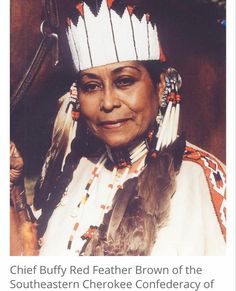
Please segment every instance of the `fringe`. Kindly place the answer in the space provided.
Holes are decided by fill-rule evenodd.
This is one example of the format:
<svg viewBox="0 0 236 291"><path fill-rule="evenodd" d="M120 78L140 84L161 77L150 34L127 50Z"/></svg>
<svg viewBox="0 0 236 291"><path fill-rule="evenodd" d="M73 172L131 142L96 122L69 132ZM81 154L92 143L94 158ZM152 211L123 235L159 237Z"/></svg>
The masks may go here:
<svg viewBox="0 0 236 291"><path fill-rule="evenodd" d="M150 255L154 244L157 238L158 231L167 223L168 219L171 198L176 190L176 176L180 168L185 145L182 139L178 139L175 143L170 146L159 153L158 158L150 160L146 168L139 177L127 181L124 185L124 189L117 192L113 202L112 210L105 215L104 220L92 239L88 242L82 254L84 255L95 256L105 255L110 256L127 256Z"/></svg>

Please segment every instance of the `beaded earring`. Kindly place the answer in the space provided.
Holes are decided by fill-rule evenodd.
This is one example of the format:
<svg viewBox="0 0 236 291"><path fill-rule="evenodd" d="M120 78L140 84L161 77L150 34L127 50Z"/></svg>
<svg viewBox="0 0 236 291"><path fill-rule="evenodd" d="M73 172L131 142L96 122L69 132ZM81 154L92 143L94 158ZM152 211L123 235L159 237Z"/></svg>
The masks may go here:
<svg viewBox="0 0 236 291"><path fill-rule="evenodd" d="M177 137L178 125L179 121L180 105L181 97L179 93L179 89L181 88L182 82L181 76L179 74L174 68L168 68L165 73L165 89L163 94L162 99L161 105L156 120L159 126L159 129L157 135L157 140L156 151L158 152L163 148L168 146L169 144L174 142ZM165 112L163 115L163 110Z"/></svg>
<svg viewBox="0 0 236 291"><path fill-rule="evenodd" d="M66 114L70 108L70 106L72 107L71 112L72 120L74 121L78 121L80 114L80 105L78 96L78 92L77 87L75 81L70 88L70 92L69 101L66 110Z"/></svg>
<svg viewBox="0 0 236 291"><path fill-rule="evenodd" d="M67 106L66 104L65 114L66 112L65 120L66 120L68 116L68 124L63 126L63 130L66 131L66 140L67 140L66 144L67 144L63 160L61 169L63 169L65 162L66 157L71 150L71 143L74 138L75 138L76 134L77 126L80 115L80 106L77 87L75 82L71 85L69 93L69 100ZM67 115L71 113L71 118Z"/></svg>

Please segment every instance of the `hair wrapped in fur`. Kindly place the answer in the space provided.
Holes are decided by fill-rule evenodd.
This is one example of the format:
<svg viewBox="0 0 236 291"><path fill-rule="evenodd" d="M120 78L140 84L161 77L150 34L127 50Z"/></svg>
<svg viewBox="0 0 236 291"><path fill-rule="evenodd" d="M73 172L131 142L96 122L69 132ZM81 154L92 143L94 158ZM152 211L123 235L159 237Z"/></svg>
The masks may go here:
<svg viewBox="0 0 236 291"><path fill-rule="evenodd" d="M76 131L76 135L71 144L70 153L67 155L62 172L61 169L63 158L58 161L51 160L51 168L48 167L48 176L45 177L42 186L40 187L36 184L34 203L35 206L42 209L42 214L38 220L38 238L42 237L46 229L49 220L56 206L59 202L66 188L72 180L74 171L78 165L80 160L83 156L87 156L89 152L91 156L96 155L100 150L103 151L105 150L103 144L93 135L89 132L87 127L86 122L82 116L79 120ZM53 170L55 171L53 174Z"/></svg>
<svg viewBox="0 0 236 291"><path fill-rule="evenodd" d="M40 209L44 204L50 192L53 185L56 181L58 175L60 174L62 163L68 147L71 143L74 137L73 132L73 127L76 127L76 123L72 120L71 115L71 111L66 112L67 107L69 98L69 94L66 94L59 99L59 105L60 107L55 120L53 129L51 145L47 153L44 164L42 168L40 176L38 180L35 188L35 192L34 205L36 209Z"/></svg>
<svg viewBox="0 0 236 291"><path fill-rule="evenodd" d="M48 221L50 218L54 209L59 202L66 188L72 180L74 170L75 170L82 156L85 156L85 154L88 149L88 144L86 140L86 127L85 122L82 117L78 123L76 136L71 144L71 152L67 156L63 168L63 172L59 171L56 176L55 174L54 180L50 180L44 181L45 185L44 188L36 189L34 202L40 203L40 207L42 210L42 214L38 220L38 236L41 237L44 233L46 229ZM91 143L92 146L95 143ZM52 169L49 170L52 171Z"/></svg>
<svg viewBox="0 0 236 291"><path fill-rule="evenodd" d="M153 246L155 242L158 231L167 221L170 207L170 201L176 189L176 176L181 165L182 157L185 146L185 142L183 138L179 138L176 142L167 148L160 152L157 158L151 158L148 163L145 169L138 178L134 178L126 182L123 189L118 190L114 199L112 209L105 215L104 220L92 239L88 242L86 246L83 250L83 255L117 255L150 255Z"/></svg>

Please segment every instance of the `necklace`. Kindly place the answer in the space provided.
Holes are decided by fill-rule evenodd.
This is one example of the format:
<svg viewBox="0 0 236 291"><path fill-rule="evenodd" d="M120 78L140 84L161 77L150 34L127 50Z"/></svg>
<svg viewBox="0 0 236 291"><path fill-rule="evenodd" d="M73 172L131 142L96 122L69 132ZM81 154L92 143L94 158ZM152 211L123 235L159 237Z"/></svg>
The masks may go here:
<svg viewBox="0 0 236 291"><path fill-rule="evenodd" d="M134 176L138 176L140 172L144 169L145 165L145 159L149 149L146 140L142 140L138 145L129 147L122 155L122 150L110 150L107 146L107 151L102 155L92 170L91 175L84 189L84 194L81 198L75 209L72 211L71 216L77 220L75 222L67 243L67 250L70 251L76 234L79 230L80 224L83 218L83 214L85 213L88 201L92 195L96 195L96 191L94 191L95 185L98 180L100 172L105 168L105 164L110 161L113 165L111 173L111 177L108 185L104 186L104 203L100 205L99 209L98 218L97 222L101 223L104 215L110 208L114 196L118 189L122 189L123 185L126 180L129 173L131 172L132 166L135 162L140 161L133 172ZM91 225L89 228L81 237L83 240L87 240L91 238L98 227L97 225ZM66 205L68 186L59 204L62 206Z"/></svg>
<svg viewBox="0 0 236 291"><path fill-rule="evenodd" d="M130 146L115 148L110 148L110 147L106 145L106 149L108 157L112 164L113 166L114 164L119 168L125 168L133 164L140 159L143 155L148 153L149 151L154 149L154 145L156 144L156 139L155 134L157 131L157 126L158 125L154 124L150 126L150 127L142 137L141 137L132 144Z"/></svg>

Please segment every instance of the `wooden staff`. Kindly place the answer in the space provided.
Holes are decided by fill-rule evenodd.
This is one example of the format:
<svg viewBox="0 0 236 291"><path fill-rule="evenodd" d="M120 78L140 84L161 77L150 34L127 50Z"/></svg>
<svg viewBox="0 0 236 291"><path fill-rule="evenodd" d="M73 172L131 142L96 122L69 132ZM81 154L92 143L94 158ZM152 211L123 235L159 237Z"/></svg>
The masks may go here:
<svg viewBox="0 0 236 291"><path fill-rule="evenodd" d="M23 170L24 165L23 160L14 143L12 141L10 144L10 199L11 206L10 209L10 255L17 256L23 255L24 256L33 256L38 255L38 248L36 228L35 219L34 219L30 208L27 203L24 189Z"/></svg>

